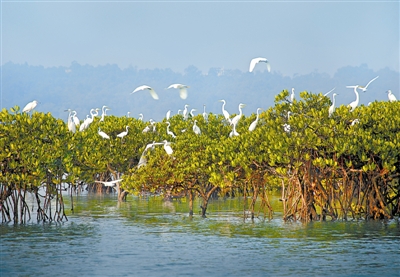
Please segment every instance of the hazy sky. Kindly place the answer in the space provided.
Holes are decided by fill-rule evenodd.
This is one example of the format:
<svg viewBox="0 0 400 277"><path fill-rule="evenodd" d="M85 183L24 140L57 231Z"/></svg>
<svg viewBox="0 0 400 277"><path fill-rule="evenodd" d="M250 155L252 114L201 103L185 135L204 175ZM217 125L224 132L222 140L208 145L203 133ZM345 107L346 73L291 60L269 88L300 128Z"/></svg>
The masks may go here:
<svg viewBox="0 0 400 277"><path fill-rule="evenodd" d="M315 71L333 74L338 68L349 65L358 66L365 63L374 71L387 67L399 71L399 1L219 1L61 1L1 1L2 33L1 62L27 63L31 65L56 66L68 66L73 62L93 65L116 64L123 68L130 66L140 68L170 68L181 73L190 65L194 65L205 73L211 68L248 70L250 59L260 56L269 59L272 69L285 75L306 74Z"/></svg>

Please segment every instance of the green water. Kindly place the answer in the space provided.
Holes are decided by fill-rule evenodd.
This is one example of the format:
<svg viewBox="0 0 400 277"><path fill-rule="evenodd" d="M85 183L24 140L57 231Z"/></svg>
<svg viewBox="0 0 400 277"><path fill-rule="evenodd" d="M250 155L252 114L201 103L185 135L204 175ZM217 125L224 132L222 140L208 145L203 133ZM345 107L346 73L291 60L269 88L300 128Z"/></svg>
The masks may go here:
<svg viewBox="0 0 400 277"><path fill-rule="evenodd" d="M195 202L195 215L191 220L188 215L188 204L184 201L164 202L160 199L151 197L145 199L130 197L127 201L119 204L115 195L98 196L82 195L74 199L74 213L68 211L68 221L63 223L39 224L34 222L24 225L0 224L1 241L0 262L0 276L154 276L318 276L322 275L335 276L400 276L400 224L398 219L387 221L315 222L308 224L296 222L286 223L282 221L279 198L274 196L271 201L275 211L273 219L265 219L261 216L253 221L243 219L243 199L222 199L210 202L207 217L203 218L198 214L200 203Z"/></svg>

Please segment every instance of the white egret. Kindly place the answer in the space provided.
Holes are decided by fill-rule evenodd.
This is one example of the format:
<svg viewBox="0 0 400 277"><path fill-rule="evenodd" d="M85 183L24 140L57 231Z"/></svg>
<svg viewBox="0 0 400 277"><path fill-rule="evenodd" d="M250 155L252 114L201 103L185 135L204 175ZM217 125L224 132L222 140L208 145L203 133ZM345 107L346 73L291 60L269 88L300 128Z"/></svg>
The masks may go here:
<svg viewBox="0 0 400 277"><path fill-rule="evenodd" d="M374 78L368 82L366 86L362 87L364 86L359 86L359 87L363 92L367 91L368 86L374 81L378 78L380 77L378 76Z"/></svg>
<svg viewBox="0 0 400 277"><path fill-rule="evenodd" d="M208 122L208 115L205 110L206 109L206 105L204 103L203 105L203 115L202 113L205 122Z"/></svg>
<svg viewBox="0 0 400 277"><path fill-rule="evenodd" d="M222 112L225 119L228 123L231 123L230 116L227 110L225 110L225 106L226 104L225 100L218 100L223 103L222 108Z"/></svg>
<svg viewBox="0 0 400 277"><path fill-rule="evenodd" d="M132 112L128 111L127 114L127 118L130 118L130 113Z"/></svg>
<svg viewBox="0 0 400 277"><path fill-rule="evenodd" d="M164 149L168 155L171 155L173 152L172 147L171 149L170 143L166 140L162 141L164 142Z"/></svg>
<svg viewBox="0 0 400 277"><path fill-rule="evenodd" d="M174 84L170 85L167 89L176 88L174 89L179 89L180 98L182 99L186 99L187 97L187 88L189 88L189 86L181 84Z"/></svg>
<svg viewBox="0 0 400 277"><path fill-rule="evenodd" d="M80 124L79 118L77 117L77 113L76 111L72 111L72 119L76 126L79 126Z"/></svg>
<svg viewBox="0 0 400 277"><path fill-rule="evenodd" d="M75 133L76 129L76 127L73 121L72 116L72 110L70 109L66 110L64 110L69 112L68 116L67 125L69 131Z"/></svg>
<svg viewBox="0 0 400 277"><path fill-rule="evenodd" d="M196 123L197 123L197 120L194 120L193 131L196 135L201 135L201 131L199 127L198 127Z"/></svg>
<svg viewBox="0 0 400 277"><path fill-rule="evenodd" d="M358 124L360 122L359 119L354 119L351 123L350 125L353 126L356 124Z"/></svg>
<svg viewBox="0 0 400 277"><path fill-rule="evenodd" d="M236 130L236 124L232 124L232 130L229 134L230 139L231 138L235 136L239 136L239 134Z"/></svg>
<svg viewBox="0 0 400 277"><path fill-rule="evenodd" d="M87 115L86 118L80 126L79 129L80 132L84 131L87 127L86 126L87 120L89 119L89 115Z"/></svg>
<svg viewBox="0 0 400 277"><path fill-rule="evenodd" d="M27 104L26 105L23 109L22 112L30 113L28 112L32 111L37 105L38 103L39 102L35 100L31 102L30 102Z"/></svg>
<svg viewBox="0 0 400 277"><path fill-rule="evenodd" d="M168 122L169 118L170 120L171 110L168 110L166 114L166 117L165 117Z"/></svg>
<svg viewBox="0 0 400 277"><path fill-rule="evenodd" d="M106 115L106 111L109 110L110 110L107 106L103 106L102 109L102 113L101 117L100 122L103 122Z"/></svg>
<svg viewBox="0 0 400 277"><path fill-rule="evenodd" d="M110 138L105 132L101 131L100 126L98 129L98 133L102 138L106 139L110 139Z"/></svg>
<svg viewBox="0 0 400 277"><path fill-rule="evenodd" d="M167 122L167 134L173 136L171 137L176 138L176 136L173 132L169 130L170 124L171 123L167 121L166 124Z"/></svg>
<svg viewBox="0 0 400 277"><path fill-rule="evenodd" d="M82 125L81 125L79 130L82 131L88 128L89 126L93 121L95 116L99 115L98 114L99 109L97 108L95 109L91 109L90 112L90 116L87 116L87 117L84 121Z"/></svg>
<svg viewBox="0 0 400 277"><path fill-rule="evenodd" d="M154 132L156 131L155 122L151 119L149 120L150 124L151 125L146 126L143 130L142 133L146 133L150 131Z"/></svg>
<svg viewBox="0 0 400 277"><path fill-rule="evenodd" d="M356 86L345 86L348 88L354 88L354 92L356 96L356 99L352 102L350 104L349 103L347 107L349 107L351 112L355 110L354 109L358 106L359 102L359 94L357 90L358 87L359 89L359 85L354 85Z"/></svg>
<svg viewBox="0 0 400 277"><path fill-rule="evenodd" d="M334 93L332 99L332 104L329 108L328 112L328 116L331 117L335 110L335 96L339 94Z"/></svg>
<svg viewBox="0 0 400 277"><path fill-rule="evenodd" d="M123 138L128 134L128 130L129 126L126 126L126 130L118 134L118 135L116 136L121 138L121 142Z"/></svg>
<svg viewBox="0 0 400 277"><path fill-rule="evenodd" d="M187 120L185 119L187 119L189 114L188 109L189 104L188 106L187 103L184 107L184 110L182 112L183 119Z"/></svg>
<svg viewBox="0 0 400 277"><path fill-rule="evenodd" d="M387 91L388 95L388 98L390 102L396 102L397 100L397 99L394 94L393 94L391 90L389 90Z"/></svg>
<svg viewBox="0 0 400 277"><path fill-rule="evenodd" d="M142 115L144 114L140 113L139 116L138 120L142 121L144 116Z"/></svg>
<svg viewBox="0 0 400 277"><path fill-rule="evenodd" d="M194 108L193 107L189 113L191 117L192 117L196 116L194 115L194 111L198 111Z"/></svg>
<svg viewBox="0 0 400 277"><path fill-rule="evenodd" d="M96 183L101 183L106 186L108 187L112 187L116 185L115 184L122 181L124 179L117 179L119 180L107 181L99 181L95 180Z"/></svg>
<svg viewBox="0 0 400 277"><path fill-rule="evenodd" d="M292 104L295 98L295 90L296 89L292 88L290 98L290 102L292 102Z"/></svg>
<svg viewBox="0 0 400 277"><path fill-rule="evenodd" d="M154 147L154 141L153 143L147 144L144 150L145 151L143 151L138 164L138 168L147 164L147 160L146 155L147 151L151 148L152 150Z"/></svg>
<svg viewBox="0 0 400 277"><path fill-rule="evenodd" d="M290 133L291 129L291 128L290 124L286 123L284 124L283 125L284 130L286 133ZM287 116L287 120L288 122L291 114L291 113L292 112L288 111Z"/></svg>
<svg viewBox="0 0 400 277"><path fill-rule="evenodd" d="M260 108L257 108L257 115L255 120L250 124L249 129L250 132L255 130L256 127L258 123L259 117L259 111L263 109Z"/></svg>
<svg viewBox="0 0 400 277"><path fill-rule="evenodd" d="M254 69L257 63L262 62L266 63L267 69L269 73L271 69L270 66L270 64L266 58L258 57L259 58L255 58L251 60L249 68L249 72L252 72Z"/></svg>
<svg viewBox="0 0 400 277"><path fill-rule="evenodd" d="M148 90L150 93L153 99L158 100L159 98L158 96L152 87L145 85L143 85L138 87L130 94L132 94L136 92L144 90Z"/></svg>
<svg viewBox="0 0 400 277"><path fill-rule="evenodd" d="M240 103L238 107L239 111L239 114L235 116L235 117L231 119L231 124L237 124L241 118L243 114L242 111L242 107L243 109L246 105L242 103Z"/></svg>

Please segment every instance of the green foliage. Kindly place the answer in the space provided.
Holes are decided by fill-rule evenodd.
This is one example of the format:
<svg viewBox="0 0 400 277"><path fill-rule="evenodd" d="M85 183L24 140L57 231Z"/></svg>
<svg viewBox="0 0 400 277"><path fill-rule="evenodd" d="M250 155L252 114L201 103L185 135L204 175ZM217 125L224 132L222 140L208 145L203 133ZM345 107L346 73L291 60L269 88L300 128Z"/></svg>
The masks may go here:
<svg viewBox="0 0 400 277"><path fill-rule="evenodd" d="M252 184L251 190L257 198L256 191L277 188L282 188L288 199L295 199L299 202L284 202L286 218L317 219L317 206L335 219L341 214L344 219L349 213L355 218L363 205L365 217L391 217L396 203L393 199L400 194L397 187L387 185L389 181L400 177L400 102L375 102L368 106L360 106L352 113L345 106L338 107L332 117L328 117L329 98L303 91L300 98L291 103L287 99L290 93L285 90L276 96L276 106L262 112L256 129L252 133L247 128L255 118L254 114L248 117L243 116L237 126L238 137L228 137L232 127L225 123L222 115L209 114L207 123L200 114L185 121L180 114L170 117L170 130L176 134L176 139L167 134L167 124L165 120L155 123L155 132L142 132L150 124L133 118L108 116L101 122L97 117L86 131L73 133L69 132L65 123L49 114L33 112L32 116L19 112L19 107L10 108L11 114L4 108L0 114L0 183L7 188L33 190L37 189L44 183L63 183L76 184L80 181L91 185L96 180L108 181L119 178L123 179L121 189L133 194L139 194L143 192L185 194L194 192L206 201L213 195L225 196L229 192L245 193L248 189L248 184ZM157 145L145 151L147 144L169 140L174 154L169 155L165 152L162 145ZM201 135L195 135L192 129L194 120L202 131ZM128 135L121 139L116 136L129 125ZM148 163L138 169L138 164L143 153ZM99 128L110 136L109 140L101 137L98 133ZM285 131L285 124L290 125L290 131ZM346 194L346 200L337 197ZM372 199L378 203L371 206ZM359 123L352 124L356 118Z"/></svg>

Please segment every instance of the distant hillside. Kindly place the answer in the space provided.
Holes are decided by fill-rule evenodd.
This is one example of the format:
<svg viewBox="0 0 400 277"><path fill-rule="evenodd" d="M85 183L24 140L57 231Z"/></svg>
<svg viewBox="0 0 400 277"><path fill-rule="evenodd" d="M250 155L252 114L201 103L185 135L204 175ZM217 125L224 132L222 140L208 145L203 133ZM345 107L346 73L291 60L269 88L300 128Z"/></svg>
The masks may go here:
<svg viewBox="0 0 400 277"><path fill-rule="evenodd" d="M394 71L386 68L375 72L363 64L357 67L349 66L338 69L334 76L322 73L313 72L307 75L288 77L276 72L258 71L252 73L235 70L221 70L217 68L211 68L207 74L203 74L194 66L187 67L183 74L174 72L170 69L157 69L139 70L134 67L122 69L115 65L94 66L88 65L81 65L75 62L68 67L57 67L47 68L25 64L6 63L2 67L2 107L8 109L16 104L22 108L25 104L33 100L39 100L37 111L50 112L55 116L65 120L67 116L64 110L70 108L76 110L81 119L85 118L91 108L107 105L112 109L107 113L119 116L126 115L129 110L132 117L137 117L139 113L143 113L146 119L161 120L169 109L174 114L186 104L191 108L197 109L197 113L201 113L205 103L207 112L221 113L221 103L217 101L224 98L227 102L226 108L231 114L238 113L238 103L245 103L244 114L249 115L255 112L258 107L266 109L274 104L274 96L284 89L290 90L294 86L297 99L300 92L305 90L315 93L325 93L335 87L335 92L339 94L336 99L338 104L349 104L355 97L352 89L348 89L345 85L365 85L373 78L379 75L378 79L371 84L367 92L360 95L360 103L365 105L369 102L377 100L387 101L387 96L385 92L390 88L399 100L399 72ZM191 86L188 90L189 96L184 100L180 99L178 91L164 89L174 83L181 83ZM148 92L142 91L134 94L130 94L135 88L144 84L152 86L161 98L157 101L151 98Z"/></svg>

